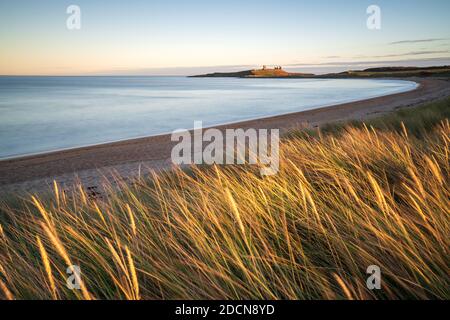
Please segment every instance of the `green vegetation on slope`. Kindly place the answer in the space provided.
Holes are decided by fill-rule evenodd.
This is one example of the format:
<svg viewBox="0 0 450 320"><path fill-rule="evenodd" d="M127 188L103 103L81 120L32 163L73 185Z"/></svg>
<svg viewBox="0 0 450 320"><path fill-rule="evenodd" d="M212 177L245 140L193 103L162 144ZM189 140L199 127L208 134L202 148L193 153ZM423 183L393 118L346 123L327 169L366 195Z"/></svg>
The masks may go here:
<svg viewBox="0 0 450 320"><path fill-rule="evenodd" d="M366 77L371 78L376 77L380 78L387 77L396 77L400 78L409 77L429 77L433 76L438 77L450 77L450 66L444 66L442 67L418 68L373 68L360 71L348 71L341 73L334 74L322 76L320 77Z"/></svg>
<svg viewBox="0 0 450 320"><path fill-rule="evenodd" d="M364 121L355 120L340 122L335 122L326 124L317 129L311 129L293 130L285 135L285 139L303 138L309 136L317 137L321 134L329 134L337 136L345 132L346 128L355 128L362 129L366 127L370 127L377 130L388 131L403 132L405 126L410 134L420 138L428 133L444 119L450 119L450 97L445 99L420 106L411 108L403 108L393 112Z"/></svg>

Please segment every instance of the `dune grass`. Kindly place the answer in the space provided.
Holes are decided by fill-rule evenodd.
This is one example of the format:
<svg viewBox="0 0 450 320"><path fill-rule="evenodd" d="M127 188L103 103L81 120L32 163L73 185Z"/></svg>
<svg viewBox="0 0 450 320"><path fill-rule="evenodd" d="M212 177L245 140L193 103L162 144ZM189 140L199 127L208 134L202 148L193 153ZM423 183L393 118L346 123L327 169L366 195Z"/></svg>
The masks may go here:
<svg viewBox="0 0 450 320"><path fill-rule="evenodd" d="M102 200L90 200L82 188L65 194L55 185L53 197L46 199L30 198L14 205L2 204L0 212L0 297L14 299L331 299L450 299L449 259L450 225L449 155L450 123L445 117L419 129L406 119L410 114L399 113L393 116L390 125L385 119L375 128L358 124L347 126L318 135L304 133L282 140L280 170L276 176L260 177L258 168L253 166L213 166L144 177L130 185L122 184L119 190L113 190ZM382 273L382 289L371 291L366 288L366 268L378 264ZM66 288L68 265L80 265L83 283L79 291ZM430 108L413 113L429 119ZM448 113L448 108L435 107Z"/></svg>
<svg viewBox="0 0 450 320"><path fill-rule="evenodd" d="M450 119L450 97L437 101L425 104L421 106L409 108L403 108L393 112L364 121L355 120L351 121L329 123L320 127L320 131L314 130L293 130L286 135L287 139L295 138L299 138L307 136L313 136L317 137L319 133L322 134L332 134L337 136L341 133L345 131L346 127L350 126L354 128L364 128L364 126L368 126L378 130L389 131L402 132L404 125L408 130L409 134L419 138L428 133L444 119Z"/></svg>

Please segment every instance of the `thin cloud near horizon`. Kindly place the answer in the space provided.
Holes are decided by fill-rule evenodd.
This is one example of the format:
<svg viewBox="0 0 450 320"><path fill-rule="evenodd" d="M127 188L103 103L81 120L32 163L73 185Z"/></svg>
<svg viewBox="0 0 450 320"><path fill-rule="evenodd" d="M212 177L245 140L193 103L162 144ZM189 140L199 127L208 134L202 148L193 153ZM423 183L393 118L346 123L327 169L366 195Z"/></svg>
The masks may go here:
<svg viewBox="0 0 450 320"><path fill-rule="evenodd" d="M402 57L418 55L439 54L445 54L450 53L450 50L420 50L418 51L412 51L401 53L396 54L374 55L369 56L365 55L358 55L351 57L346 58L348 59L352 59L383 58ZM346 57L338 56L328 56L322 58L327 59L341 59Z"/></svg>
<svg viewBox="0 0 450 320"><path fill-rule="evenodd" d="M427 51L413 51L404 53L396 54L390 54L384 55L372 56L369 58L381 58L400 57L417 55L438 54L450 53L450 50L437 50L431 51L433 50L429 50Z"/></svg>
<svg viewBox="0 0 450 320"><path fill-rule="evenodd" d="M427 39L406 40L403 40L391 42L390 41L389 45L408 44L415 43L421 43L430 42L445 41L450 39L448 38L429 38Z"/></svg>
<svg viewBox="0 0 450 320"><path fill-rule="evenodd" d="M291 64L283 64L284 69L309 69L315 73L331 73L344 71L354 67L368 68L378 66L415 66L422 67L440 65L450 65L450 57L439 57L437 58L415 59L391 60L386 60L382 61L376 60L352 61L344 61L313 63ZM244 65L201 66L191 67L177 67L134 69L125 69L93 72L89 75L134 75L138 76L155 75L159 75L182 76L218 72L230 72L241 71L245 69L250 69L260 67L256 65Z"/></svg>
<svg viewBox="0 0 450 320"><path fill-rule="evenodd" d="M391 60L385 60L381 61L377 60L355 61L343 61L329 62L317 63L305 64L307 63L299 64L290 64L286 67L292 66L293 67L304 67L325 66L344 66L367 65L372 65L376 64L379 65L388 64L392 64L399 63L397 64L412 63L417 63L419 64L425 62L433 62L440 63L444 62L446 63L450 63L450 57L437 57L439 58L417 59Z"/></svg>

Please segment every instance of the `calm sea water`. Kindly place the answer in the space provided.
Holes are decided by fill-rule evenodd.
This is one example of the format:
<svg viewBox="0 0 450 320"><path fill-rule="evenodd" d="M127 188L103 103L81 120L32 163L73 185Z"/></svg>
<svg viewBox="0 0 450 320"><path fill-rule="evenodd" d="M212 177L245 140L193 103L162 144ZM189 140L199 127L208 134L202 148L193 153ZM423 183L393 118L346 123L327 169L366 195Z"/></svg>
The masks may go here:
<svg viewBox="0 0 450 320"><path fill-rule="evenodd" d="M165 133L181 128L192 129L194 120L202 120L204 126L219 124L311 109L329 105L411 90L417 87L415 83L406 81L386 80L258 79L161 77L0 77L0 158L10 157L102 143L125 139Z"/></svg>

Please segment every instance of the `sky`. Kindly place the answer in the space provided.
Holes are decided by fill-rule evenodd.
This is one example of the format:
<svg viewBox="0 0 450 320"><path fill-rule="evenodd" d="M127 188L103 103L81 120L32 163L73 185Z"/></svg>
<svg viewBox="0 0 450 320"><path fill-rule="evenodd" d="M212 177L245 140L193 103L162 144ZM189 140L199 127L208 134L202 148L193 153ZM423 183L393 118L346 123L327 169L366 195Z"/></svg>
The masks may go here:
<svg viewBox="0 0 450 320"><path fill-rule="evenodd" d="M243 70L263 65L281 65L288 70L321 73L388 65L407 65L422 66L450 64L450 1L446 0L317 0L311 1L291 0L229 0L225 1L205 0L131 0L127 1L111 0L0 0L0 75L186 75L206 72ZM377 5L381 10L380 30L368 30L366 22L369 16L366 11L369 5ZM81 11L80 30L68 30L66 22L70 15L66 13L68 5L77 5Z"/></svg>

